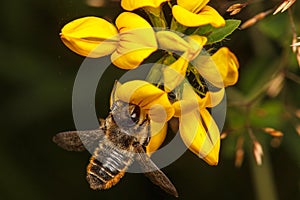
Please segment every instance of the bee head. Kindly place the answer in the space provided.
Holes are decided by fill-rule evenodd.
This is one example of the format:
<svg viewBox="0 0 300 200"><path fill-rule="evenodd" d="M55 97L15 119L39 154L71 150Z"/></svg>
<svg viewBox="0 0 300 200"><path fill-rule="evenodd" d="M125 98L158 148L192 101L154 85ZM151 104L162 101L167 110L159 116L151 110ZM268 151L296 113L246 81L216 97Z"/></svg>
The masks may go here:
<svg viewBox="0 0 300 200"><path fill-rule="evenodd" d="M141 109L138 105L128 103L118 100L113 103L111 113L114 120L119 127L125 129L137 129L143 127L144 125L148 125L148 117L145 111Z"/></svg>

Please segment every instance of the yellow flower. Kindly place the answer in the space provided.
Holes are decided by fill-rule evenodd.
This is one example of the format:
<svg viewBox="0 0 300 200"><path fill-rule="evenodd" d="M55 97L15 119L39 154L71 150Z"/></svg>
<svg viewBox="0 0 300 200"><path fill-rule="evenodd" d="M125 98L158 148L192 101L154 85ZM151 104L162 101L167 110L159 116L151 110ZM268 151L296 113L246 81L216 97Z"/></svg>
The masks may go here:
<svg viewBox="0 0 300 200"><path fill-rule="evenodd" d="M164 82L164 88L166 92L170 92L174 89L184 80L186 72L189 62L185 57L186 57L186 54L185 54L182 56L177 60L169 66L167 67L163 70Z"/></svg>
<svg viewBox="0 0 300 200"><path fill-rule="evenodd" d="M112 92L111 99L111 106L113 101L120 100L137 105L148 114L150 119L151 139L149 143L146 148L147 152L149 155L153 152L158 149L164 140L167 132L167 121L171 119L174 114L174 109L169 101L167 93L151 84L145 81L139 80L135 80L133 81L127 82L121 85L120 83L116 83Z"/></svg>
<svg viewBox="0 0 300 200"><path fill-rule="evenodd" d="M133 10L145 7L151 7L156 8L160 6L163 2L166 2L170 0L121 0L121 4L122 8L128 11L133 11Z"/></svg>
<svg viewBox="0 0 300 200"><path fill-rule="evenodd" d="M228 48L224 47L221 47L217 52L212 55L212 59L216 65L220 73L224 83L225 88L226 87L232 85L233 85L237 82L238 78L238 73L239 63L236 57Z"/></svg>
<svg viewBox="0 0 300 200"><path fill-rule="evenodd" d="M225 25L225 21L221 15L213 8L207 5L206 4L210 1L208 0L196 0L192 1L182 0L177 0L177 5L174 5L172 8L173 17L177 20L176 21L185 26L190 27L196 27L208 24L210 24L215 27L220 27Z"/></svg>
<svg viewBox="0 0 300 200"><path fill-rule="evenodd" d="M111 54L111 61L117 66L123 69L132 69L137 67L142 63L144 59L157 50L157 44L154 31L148 22L137 14L126 12L122 12L116 20L116 27L104 19L96 17L85 17L73 21L64 26L61 33L61 38L65 45L75 52L83 56L91 57L93 58L105 56Z"/></svg>
<svg viewBox="0 0 300 200"><path fill-rule="evenodd" d="M169 66L165 68L163 72L164 78L164 83L165 91L168 92L172 91L176 86L178 86L185 77L186 71L190 61L197 57L200 52L207 41L206 37L196 35L192 35L182 38L177 34L173 32L167 31L161 31L157 33L158 42L161 49L169 49L173 52L178 52L184 51L183 55L180 56L178 60L177 60Z"/></svg>
<svg viewBox="0 0 300 200"><path fill-rule="evenodd" d="M239 63L236 57L228 48L224 47L222 47L215 53L212 56L208 55L203 55L199 56L192 61L192 64L196 67L198 71L206 80L210 82L217 87L221 88L233 85L237 82L238 78L238 73Z"/></svg>
<svg viewBox="0 0 300 200"><path fill-rule="evenodd" d="M73 21L67 24L62 28L61 33L61 38L64 44L73 51L83 56L95 57L99 57L111 54L115 50L119 40L118 35L117 37L118 32L114 25L101 18L95 17L83 17L85 18L80 18ZM101 44L106 48L97 48Z"/></svg>
<svg viewBox="0 0 300 200"><path fill-rule="evenodd" d="M224 93L224 88L217 92L207 92L205 97L201 99L193 90L193 88L188 84L184 82L184 86L182 96L182 100L177 101L173 104L175 111L175 116L179 117L179 128L180 134L185 144L190 150L209 164L212 165L218 165L220 143L220 133L218 128L214 120L211 115L206 108L216 106L223 99Z"/></svg>
<svg viewBox="0 0 300 200"><path fill-rule="evenodd" d="M167 122L174 116L179 117L180 123L180 134L187 147L194 153L211 165L215 165L218 163L218 159L220 144L220 134L217 126L214 120L206 108L216 106L223 99L224 93L224 88L217 92L207 92L206 96L201 99L193 90L191 86L185 83L184 84L182 96L182 100L176 102L171 105L166 92L145 81L135 80L121 84L116 84L115 88L111 94L114 94L113 99L120 100L137 105L147 113L148 113L150 119L151 135L150 141L146 148L147 152L149 155L158 149L165 139L167 131Z"/></svg>

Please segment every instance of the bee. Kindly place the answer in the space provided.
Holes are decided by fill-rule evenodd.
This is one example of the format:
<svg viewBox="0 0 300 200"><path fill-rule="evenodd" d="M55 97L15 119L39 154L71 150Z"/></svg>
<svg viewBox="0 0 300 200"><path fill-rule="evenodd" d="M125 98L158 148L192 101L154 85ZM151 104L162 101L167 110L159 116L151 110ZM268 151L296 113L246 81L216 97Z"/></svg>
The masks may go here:
<svg viewBox="0 0 300 200"><path fill-rule="evenodd" d="M144 174L156 185L158 186L166 192L177 197L179 197L175 187L165 174L152 162L149 156L145 153L145 149L150 139L150 121L147 114L140 109L137 105L125 103L119 99L112 104L110 112L106 119L100 120L100 128L95 130L61 132L53 137L53 141L59 146L68 151L76 151L93 150L93 154L87 167L87 173L86 178L92 189L96 190L107 189L118 183L119 181L124 175L129 166L136 160L145 172Z"/></svg>

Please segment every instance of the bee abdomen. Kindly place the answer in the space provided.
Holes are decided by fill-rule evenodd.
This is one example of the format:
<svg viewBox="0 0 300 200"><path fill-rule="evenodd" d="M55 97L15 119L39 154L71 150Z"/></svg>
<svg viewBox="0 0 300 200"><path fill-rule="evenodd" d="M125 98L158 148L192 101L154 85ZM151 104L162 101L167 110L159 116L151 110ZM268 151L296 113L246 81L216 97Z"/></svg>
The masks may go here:
<svg viewBox="0 0 300 200"><path fill-rule="evenodd" d="M87 168L87 180L89 183L91 188L96 190L97 189L107 189L109 188L118 182L123 176L125 172L125 169L120 171L118 170L111 170L108 168L103 167L103 164L92 156L90 160L90 162Z"/></svg>
<svg viewBox="0 0 300 200"><path fill-rule="evenodd" d="M132 156L130 152L125 152L128 154L125 155L117 149L113 148L108 148L110 147L106 145L102 144L96 150L93 157L91 157L89 165L87 167L87 179L92 189L107 189L118 183L125 173L125 172L128 167L132 162Z"/></svg>

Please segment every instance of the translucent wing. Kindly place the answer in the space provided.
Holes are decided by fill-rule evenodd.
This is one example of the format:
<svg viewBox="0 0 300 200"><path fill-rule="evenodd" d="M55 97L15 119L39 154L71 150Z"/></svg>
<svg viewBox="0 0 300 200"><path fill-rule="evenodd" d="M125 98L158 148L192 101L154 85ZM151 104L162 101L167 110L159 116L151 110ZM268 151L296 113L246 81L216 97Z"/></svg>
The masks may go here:
<svg viewBox="0 0 300 200"><path fill-rule="evenodd" d="M99 143L99 141L103 139L104 133L105 132L101 129L96 129L98 130L77 131L71 131L63 132L56 134L53 138L53 142L54 142L59 146L64 149L70 151L83 151L87 149L91 151L95 149Z"/></svg>
<svg viewBox="0 0 300 200"><path fill-rule="evenodd" d="M145 171L150 171L145 173L144 173L151 181L153 183L158 186L166 192L176 197L178 197L178 195L177 191L175 187L165 174L154 164L144 151L143 146L140 145L136 147L137 158L136 159L140 165Z"/></svg>

